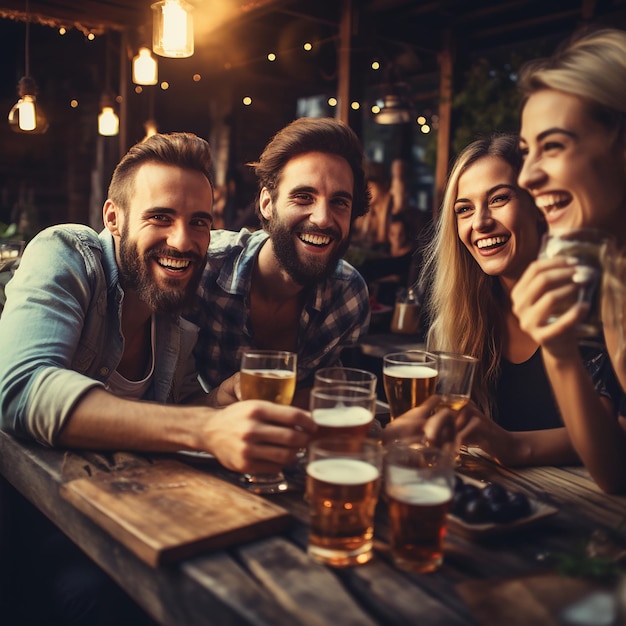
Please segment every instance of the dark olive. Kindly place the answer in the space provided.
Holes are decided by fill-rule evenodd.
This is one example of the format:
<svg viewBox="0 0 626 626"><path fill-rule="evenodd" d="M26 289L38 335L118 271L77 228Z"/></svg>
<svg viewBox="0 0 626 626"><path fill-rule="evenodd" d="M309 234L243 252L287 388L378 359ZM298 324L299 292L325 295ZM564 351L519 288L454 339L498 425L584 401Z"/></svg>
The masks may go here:
<svg viewBox="0 0 626 626"><path fill-rule="evenodd" d="M461 514L461 518L468 523L475 524L485 523L490 521L490 510L487 501L482 497L478 497L467 501Z"/></svg>
<svg viewBox="0 0 626 626"><path fill-rule="evenodd" d="M464 508L466 501L462 491L456 490L453 495L452 501L450 505L450 511L452 514L460 517Z"/></svg>
<svg viewBox="0 0 626 626"><path fill-rule="evenodd" d="M514 519L518 519L527 516L531 513L531 508L530 501L524 493L520 492L511 492L508 497L509 505Z"/></svg>
<svg viewBox="0 0 626 626"><path fill-rule="evenodd" d="M495 501L487 500L488 506L489 507L491 520L498 523L508 523L514 519L514 512L507 498L502 501Z"/></svg>
<svg viewBox="0 0 626 626"><path fill-rule="evenodd" d="M508 496L507 490L501 485L497 483L490 483L484 487L483 492L484 497L488 500L492 502L502 502L507 500Z"/></svg>
<svg viewBox="0 0 626 626"><path fill-rule="evenodd" d="M481 489L475 485L470 483L462 485L461 492L466 501L477 498L481 496Z"/></svg>

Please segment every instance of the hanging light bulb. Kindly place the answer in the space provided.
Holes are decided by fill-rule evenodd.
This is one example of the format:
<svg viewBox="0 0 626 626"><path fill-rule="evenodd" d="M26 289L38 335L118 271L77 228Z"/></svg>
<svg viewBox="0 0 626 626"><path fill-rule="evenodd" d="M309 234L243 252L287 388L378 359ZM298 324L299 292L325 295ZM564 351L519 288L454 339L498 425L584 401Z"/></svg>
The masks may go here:
<svg viewBox="0 0 626 626"><path fill-rule="evenodd" d="M132 71L134 83L140 85L155 85L158 80L158 74L157 61L152 56L148 47L141 47L138 54L133 58Z"/></svg>
<svg viewBox="0 0 626 626"><path fill-rule="evenodd" d="M193 56L194 49L193 19L191 13L193 7L184 0L162 0L151 5L153 12L153 52L161 56L173 58L183 58Z"/></svg>
<svg viewBox="0 0 626 626"><path fill-rule="evenodd" d="M29 5L27 0L26 5L26 13L25 58L25 75L18 81L18 93L19 99L9 112L8 119L11 128L16 132L39 133L45 133L48 127L48 122L43 114L36 105L37 87L36 82L29 75L29 40L30 32Z"/></svg>
<svg viewBox="0 0 626 626"><path fill-rule="evenodd" d="M35 104L36 98L36 85L33 79L26 77L22 77L18 84L18 89L19 99L9 112L8 121L13 126L17 126L17 130L26 132L35 131L37 124Z"/></svg>
<svg viewBox="0 0 626 626"><path fill-rule="evenodd" d="M100 135L107 136L114 136L119 134L119 119L113 107L113 100L110 94L106 93L101 97L101 112L98 117L98 131Z"/></svg>

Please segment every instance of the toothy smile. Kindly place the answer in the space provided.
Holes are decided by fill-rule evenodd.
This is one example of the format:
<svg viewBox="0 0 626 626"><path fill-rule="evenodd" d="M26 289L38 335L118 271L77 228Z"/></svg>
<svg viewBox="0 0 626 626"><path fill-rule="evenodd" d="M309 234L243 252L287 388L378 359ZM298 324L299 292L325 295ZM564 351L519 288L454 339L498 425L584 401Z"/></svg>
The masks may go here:
<svg viewBox="0 0 626 626"><path fill-rule="evenodd" d="M509 240L510 236L495 236L476 241L476 245L480 250L499 246L505 244Z"/></svg>
<svg viewBox="0 0 626 626"><path fill-rule="evenodd" d="M307 244L317 246L324 246L328 245L331 241L331 237L322 234L314 233L299 233L298 236L300 240Z"/></svg>
<svg viewBox="0 0 626 626"><path fill-rule="evenodd" d="M535 197L536 206L541 210L547 213L551 211L562 207L568 204L570 200L570 195L565 193L545 193Z"/></svg>
<svg viewBox="0 0 626 626"><path fill-rule="evenodd" d="M187 269L190 264L190 259L177 259L169 257L159 257L157 260L158 264L166 269L176 271L181 271Z"/></svg>

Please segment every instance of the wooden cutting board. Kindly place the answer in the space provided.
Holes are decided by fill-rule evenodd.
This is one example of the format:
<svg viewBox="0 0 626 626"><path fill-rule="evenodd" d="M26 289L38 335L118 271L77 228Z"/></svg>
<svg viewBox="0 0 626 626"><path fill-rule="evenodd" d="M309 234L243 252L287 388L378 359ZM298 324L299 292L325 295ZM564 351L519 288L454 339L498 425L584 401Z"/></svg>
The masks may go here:
<svg viewBox="0 0 626 626"><path fill-rule="evenodd" d="M293 520L286 510L260 497L193 467L174 460L158 460L153 464L71 480L61 486L61 495L147 563L153 566L190 556L203 551L222 548L281 531Z"/></svg>

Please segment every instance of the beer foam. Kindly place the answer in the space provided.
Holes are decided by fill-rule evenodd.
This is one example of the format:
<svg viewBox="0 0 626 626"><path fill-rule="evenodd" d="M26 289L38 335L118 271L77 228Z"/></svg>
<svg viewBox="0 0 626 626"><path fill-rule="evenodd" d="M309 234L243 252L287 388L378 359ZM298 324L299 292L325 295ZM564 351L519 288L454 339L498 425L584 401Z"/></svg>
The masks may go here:
<svg viewBox="0 0 626 626"><path fill-rule="evenodd" d="M291 370L269 369L253 369L243 368L241 371L247 374L259 377L272 378L291 378L295 377L295 373Z"/></svg>
<svg viewBox="0 0 626 626"><path fill-rule="evenodd" d="M400 484L387 484L386 491L389 496L396 500L407 504L420 505L436 505L443 504L451 500L453 494L450 486L442 484L418 482Z"/></svg>
<svg viewBox="0 0 626 626"><path fill-rule="evenodd" d="M317 408L313 410L312 415L314 422L320 426L335 427L347 427L363 425L368 423L373 420L372 412L364 407L356 406L346 406L348 407Z"/></svg>
<svg viewBox="0 0 626 626"><path fill-rule="evenodd" d="M384 374L398 378L419 379L424 379L436 377L438 374L438 370L426 365L386 365L384 369Z"/></svg>
<svg viewBox="0 0 626 626"><path fill-rule="evenodd" d="M307 474L313 478L328 483L346 485L351 485L364 484L376 480L379 476L379 469L369 463L358 459L342 458L330 458L328 459L318 459L308 464L307 469Z"/></svg>

